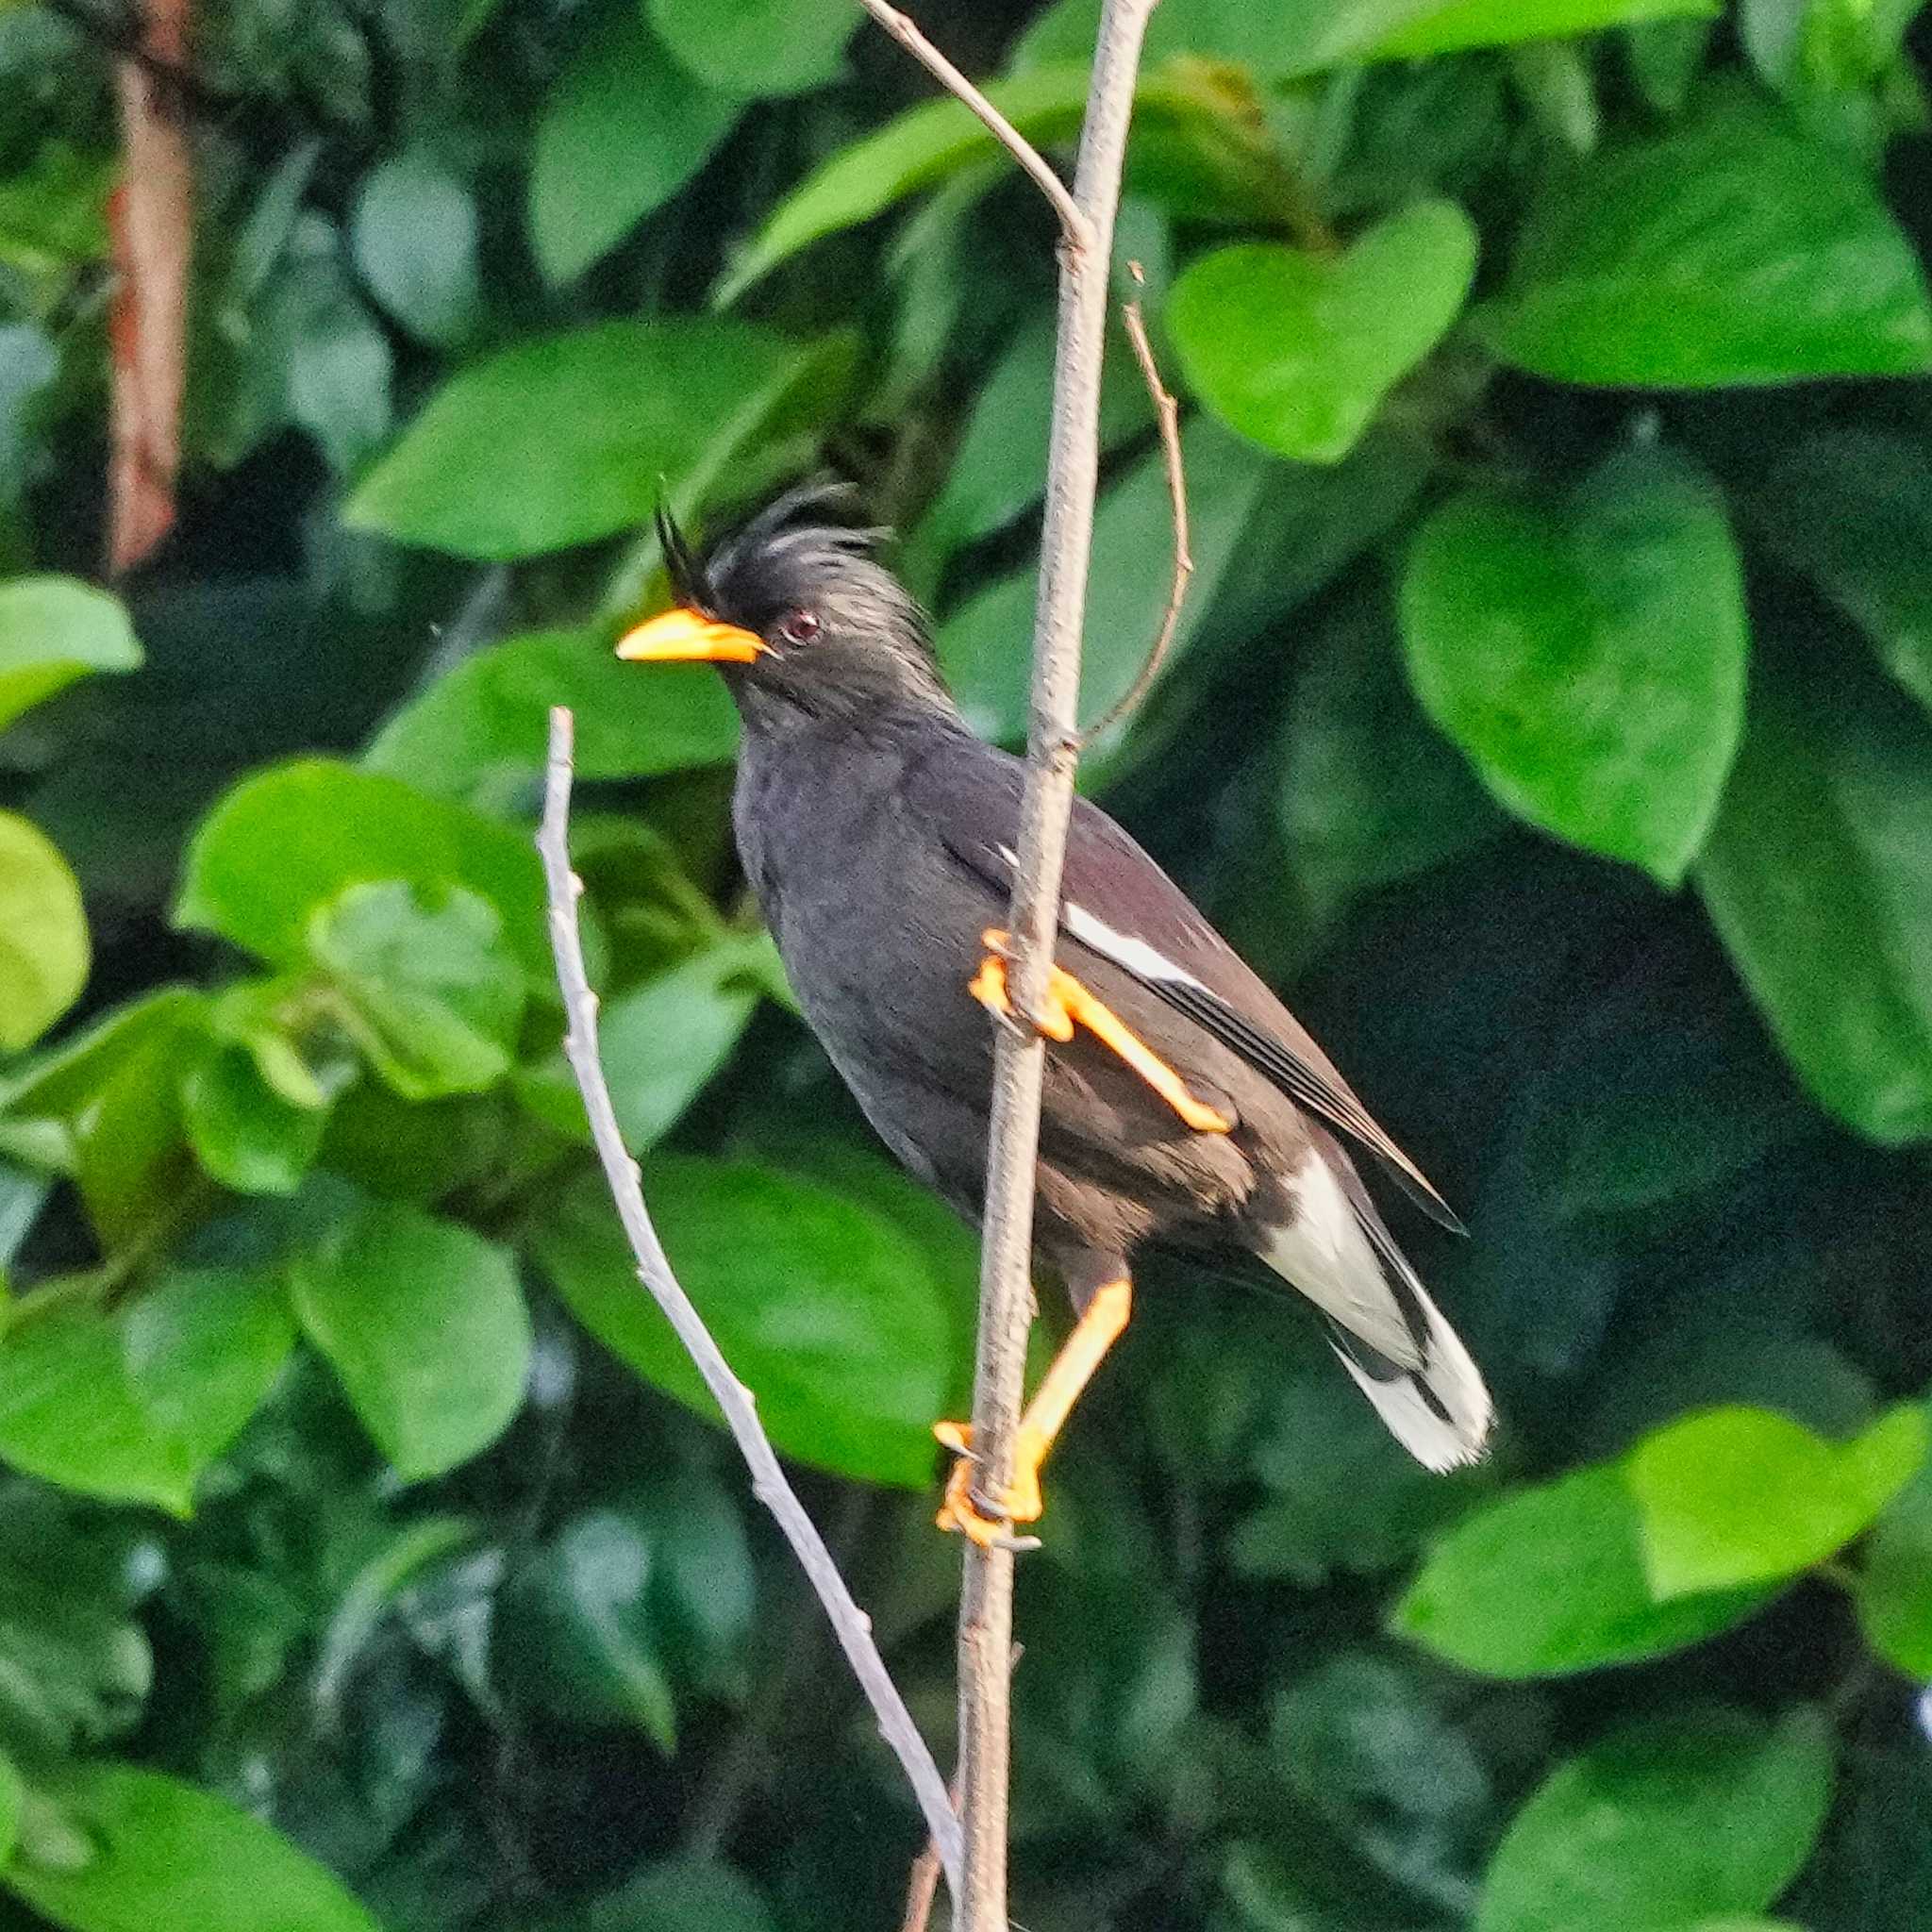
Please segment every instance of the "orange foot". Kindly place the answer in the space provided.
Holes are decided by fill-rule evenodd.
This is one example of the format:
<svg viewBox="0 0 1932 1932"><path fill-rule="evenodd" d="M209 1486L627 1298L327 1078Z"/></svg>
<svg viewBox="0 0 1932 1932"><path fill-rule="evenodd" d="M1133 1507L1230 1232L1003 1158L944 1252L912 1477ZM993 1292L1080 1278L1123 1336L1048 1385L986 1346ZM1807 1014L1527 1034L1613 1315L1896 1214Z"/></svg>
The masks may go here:
<svg viewBox="0 0 1932 1932"><path fill-rule="evenodd" d="M1038 1470L1049 1444L1023 1425L1015 1445L1015 1473L1011 1487L997 1492L979 1491L975 1481L978 1466L972 1453L972 1425L967 1423L941 1421L933 1425L937 1440L958 1457L949 1476L936 1524L943 1531L958 1530L983 1549L1008 1534L1010 1524L1036 1522L1043 1507ZM979 1504L984 1503L993 1513L989 1516Z"/></svg>

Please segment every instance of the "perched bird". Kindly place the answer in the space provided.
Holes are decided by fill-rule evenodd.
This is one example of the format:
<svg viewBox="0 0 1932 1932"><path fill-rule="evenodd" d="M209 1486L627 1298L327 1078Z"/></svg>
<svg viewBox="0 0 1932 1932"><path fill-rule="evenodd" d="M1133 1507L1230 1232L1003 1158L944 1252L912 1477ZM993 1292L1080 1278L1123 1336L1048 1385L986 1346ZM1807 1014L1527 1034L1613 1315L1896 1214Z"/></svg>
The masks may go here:
<svg viewBox="0 0 1932 1932"><path fill-rule="evenodd" d="M1314 1041L1144 851L1096 806L1076 799L1066 859L1050 1008L1035 1224L1035 1256L1061 1274L1078 1319L1022 1419L1012 1489L991 1495L976 1484L968 1424L941 1422L935 1433L958 1454L939 1522L982 1541L1040 1513L1039 1468L1080 1391L1129 1319L1133 1258L1152 1242L1245 1249L1316 1305L1339 1357L1405 1448L1439 1472L1479 1457L1493 1415L1480 1373L1385 1227L1343 1143L1367 1152L1437 1222L1458 1225L1437 1191L1370 1115ZM677 606L629 630L616 650L640 664L706 660L721 669L744 724L733 798L737 846L807 1018L868 1118L900 1161L976 1223L984 1193L993 1046L986 1006L1006 1010L1002 922L1012 884L1024 765L971 733L941 681L923 612L872 553L880 535L830 523L821 489L782 497L699 561L667 515L658 524Z"/></svg>

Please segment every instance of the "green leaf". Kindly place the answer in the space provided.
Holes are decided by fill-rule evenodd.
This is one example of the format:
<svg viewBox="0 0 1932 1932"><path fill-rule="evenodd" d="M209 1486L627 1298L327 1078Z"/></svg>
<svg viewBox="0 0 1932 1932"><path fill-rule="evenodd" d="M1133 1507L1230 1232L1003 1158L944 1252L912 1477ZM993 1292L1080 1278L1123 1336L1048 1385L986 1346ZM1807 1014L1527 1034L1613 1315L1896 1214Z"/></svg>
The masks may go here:
<svg viewBox="0 0 1932 1932"><path fill-rule="evenodd" d="M1092 718L1131 683L1152 643L1174 575L1172 512L1161 455L1144 457L1102 500L1097 509L1082 674L1082 715ZM959 706L980 735L1014 742L1024 738L1037 574L1030 566L982 590L944 622L939 639L940 658ZM1170 654L1170 674L1206 613L1272 466L1258 452L1211 421L1197 419L1187 425L1182 440L1190 502L1191 545L1194 570Z"/></svg>
<svg viewBox="0 0 1932 1932"><path fill-rule="evenodd" d="M1774 541L1777 562L1806 574L1864 635L1891 676L1932 711L1932 582L1922 561L1932 549L1932 444L1874 428L1844 428L1815 431L1774 467L1761 488L1744 496L1749 516Z"/></svg>
<svg viewBox="0 0 1932 1932"><path fill-rule="evenodd" d="M186 1442L198 1468L223 1456L275 1387L294 1346L294 1325L280 1283L269 1274L241 1268L173 1268L130 1304L122 1319L124 1358L130 1386L155 1422Z"/></svg>
<svg viewBox="0 0 1932 1932"><path fill-rule="evenodd" d="M19 1773L10 1759L0 1754L0 1868L12 1858L17 1842L25 1792Z"/></svg>
<svg viewBox="0 0 1932 1932"><path fill-rule="evenodd" d="M1392 619L1379 601L1326 624L1307 644L1285 716L1281 738L1279 822L1297 882L1317 923L1330 923L1361 894L1409 877L1464 853L1495 835L1505 822L1472 774L1468 763L1422 714L1404 674Z"/></svg>
<svg viewBox="0 0 1932 1932"><path fill-rule="evenodd" d="M543 924L541 876L533 846L524 834L444 800L426 796L395 778L321 759L301 759L251 775L229 791L199 827L190 846L173 918L177 925L216 932L277 965L307 966L308 927L315 911L358 884L401 879L425 890L458 885L490 903L503 919L506 938L535 982L548 985L551 968Z"/></svg>
<svg viewBox="0 0 1932 1932"><path fill-rule="evenodd" d="M1304 76L1349 62L1409 59L1419 55L1573 36L1612 25L1676 14L1715 15L1721 0L1319 0L1291 9L1257 8L1246 0L1164 0L1150 23L1145 42L1148 60L1183 52L1246 66L1273 82ZM1021 44L1020 62L1083 58L1094 45L1100 0L1061 0L1029 28Z"/></svg>
<svg viewBox="0 0 1932 1932"><path fill-rule="evenodd" d="M1655 1601L1642 1564L1641 1519L1620 1465L1604 1463L1509 1495L1464 1519L1432 1552L1393 1614L1394 1629L1464 1667L1504 1678L1536 1678L1659 1656L1702 1641L1743 1620L1774 1594L1768 1589L1742 1589Z"/></svg>
<svg viewBox="0 0 1932 1932"><path fill-rule="evenodd" d="M0 584L0 730L32 707L83 676L96 671L125 672L139 668L143 658L124 607L117 598L69 578L47 575L20 577Z"/></svg>
<svg viewBox="0 0 1932 1932"><path fill-rule="evenodd" d="M1929 1431L1922 1408L1902 1404L1847 1443L1831 1442L1782 1415L1761 1408L1728 1407L1689 1416L1646 1437L1628 1458L1628 1482L1641 1512L1644 1565L1653 1593L1659 1599L1790 1578L1828 1558L1870 1525L1924 1461Z"/></svg>
<svg viewBox="0 0 1932 1932"><path fill-rule="evenodd" d="M71 1006L85 986L91 958L89 933L78 884L58 849L26 819L0 811L0 1051L15 1051L29 1045Z"/></svg>
<svg viewBox="0 0 1932 1932"><path fill-rule="evenodd" d="M723 11L707 0L644 0L653 25L680 62L692 74L711 86L741 98L784 96L808 91L836 78L842 69L842 49L859 22L858 9L848 0L744 0Z"/></svg>
<svg viewBox="0 0 1932 1932"><path fill-rule="evenodd" d="M296 1191L317 1158L327 1121L326 1106L306 1106L291 1100L265 1078L258 1059L245 1047L227 1041L210 1041L205 1056L186 1073L182 1087L182 1119L188 1140L204 1170L222 1184L243 1193L290 1194Z"/></svg>
<svg viewBox="0 0 1932 1932"><path fill-rule="evenodd" d="M385 310L418 339L441 348L460 343L475 330L482 306L477 262L478 221L475 203L466 184L425 149L412 147L380 161L363 179L351 227L351 249L358 274Z"/></svg>
<svg viewBox="0 0 1932 1932"><path fill-rule="evenodd" d="M531 242L544 276L554 284L572 280L616 244L641 218L669 199L697 173L743 110L744 102L681 71L645 22L641 0L611 0L586 43L551 91L537 126L529 190ZM712 13L708 38L718 40L723 21Z"/></svg>
<svg viewBox="0 0 1932 1932"><path fill-rule="evenodd" d="M525 341L462 371L441 389L356 491L343 511L347 523L397 540L480 558L511 560L591 541L644 520L666 490L679 503L692 502L747 443L819 421L837 406L851 358L851 342L840 336L799 344L733 320L668 318L607 322L559 336Z"/></svg>
<svg viewBox="0 0 1932 1932"><path fill-rule="evenodd" d="M417 1100L487 1090L503 1077L510 1066L525 1006L525 983L517 959L504 947L503 920L491 902L460 887L418 888L399 879L352 886L310 915L308 950L342 997L351 1024L379 1074L399 1094Z"/></svg>
<svg viewBox="0 0 1932 1932"><path fill-rule="evenodd" d="M364 756L364 768L393 774L429 792L479 802L521 796L546 756L548 709L556 704L570 707L575 718L575 767L581 779L647 776L730 760L738 740L738 718L721 679L708 674L659 674L616 659L608 629L594 627L539 631L506 640L469 658L391 717Z"/></svg>
<svg viewBox="0 0 1932 1932"><path fill-rule="evenodd" d="M694 1857L674 1857L643 1866L617 1890L603 1893L558 1917L531 1922L532 1932L779 1932L779 1923L753 1885L733 1866Z"/></svg>
<svg viewBox="0 0 1932 1932"><path fill-rule="evenodd" d="M1773 1724L1737 1710L1708 1708L1629 1725L1557 1768L1512 1822L1491 1864L1475 1920L1475 1932L1642 1932L1707 1918L1757 1913L1775 1899L1803 1867L1824 1822L1834 1780L1829 1729L1816 1711L1800 1707Z"/></svg>
<svg viewBox="0 0 1932 1932"><path fill-rule="evenodd" d="M654 1552L640 1524L617 1510L596 1509L578 1516L529 1561L510 1584L503 1613L508 1641L492 1647L492 1672L500 1688L514 1696L522 1691L568 1723L636 1723L669 1755L677 1749L676 1709L647 1605Z"/></svg>
<svg viewBox="0 0 1932 1932"><path fill-rule="evenodd" d="M638 1152L650 1147L669 1130L729 1057L762 996L762 987L751 972L754 957L762 957L766 942L761 936L753 941L727 939L609 1001L599 1019L602 1059L626 1144Z"/></svg>
<svg viewBox="0 0 1932 1932"><path fill-rule="evenodd" d="M1458 315L1474 276L1477 241L1473 225L1454 203L1429 200L1387 217L1363 233L1341 256L1324 257L1274 243L1241 243L1199 258L1174 284L1167 319L1187 381L1207 407L1227 425L1278 456L1331 463L1347 454L1369 425L1390 389L1426 358Z"/></svg>
<svg viewBox="0 0 1932 1932"><path fill-rule="evenodd" d="M1723 12L1722 0L1445 0L1405 9L1412 17L1377 37L1361 57L1372 59L1407 59L1478 47L1569 39L1611 27L1678 17L1715 18ZM1354 9L1339 7L1344 18Z"/></svg>
<svg viewBox="0 0 1932 1932"><path fill-rule="evenodd" d="M530 1354L530 1326L514 1265L504 1249L463 1227L400 1204L368 1201L341 1218L291 1269L290 1289L300 1327L333 1365L351 1403L388 1459L407 1481L441 1474L483 1450L504 1431L521 1406Z"/></svg>
<svg viewBox="0 0 1932 1932"><path fill-rule="evenodd" d="M975 164L999 158L1001 151L979 119L951 97L924 103L834 153L777 205L714 292L717 305L728 304L787 258L824 237L872 219L902 200ZM1224 162L1233 180L1256 169L1257 117L1252 92L1192 66L1142 75L1135 98L1135 140L1141 148L1165 137L1184 151L1191 145L1209 166ZM1035 67L986 86L986 95L1035 146L1047 146L1077 131L1088 90L1085 61ZM1264 211L1258 191L1254 212Z"/></svg>
<svg viewBox="0 0 1932 1932"><path fill-rule="evenodd" d="M1667 885L1678 882L1707 838L1741 730L1748 631L1740 565L1717 491L1684 461L1659 451L1613 456L1559 508L1477 489L1453 498L1424 523L1411 550L1400 595L1404 638L1415 689L1430 717L1468 753L1489 790L1520 817L1591 850L1640 864Z"/></svg>
<svg viewBox="0 0 1932 1932"><path fill-rule="evenodd" d="M1787 1057L1820 1104L1874 1141L1895 1145L1932 1135L1932 729L1906 699L1876 676L1826 679L1822 668L1806 682L1768 665L1755 679L1749 727L1696 881L1726 948Z"/></svg>
<svg viewBox="0 0 1932 1932"><path fill-rule="evenodd" d="M748 1164L659 1156L649 1164L644 1191L672 1262L733 1370L755 1391L761 1419L779 1452L837 1473L915 1489L929 1484L935 1466L930 1428L955 1378L950 1312L920 1246L892 1224L824 1187ZM716 1411L669 1324L641 1284L601 1179L591 1175L572 1190L538 1241L539 1259L579 1321L645 1378L709 1418Z"/></svg>
<svg viewBox="0 0 1932 1932"><path fill-rule="evenodd" d="M1890 1503L1865 1545L1854 1592L1861 1629L1870 1644L1896 1668L1921 1682L1932 1682L1932 1468L1925 1468Z"/></svg>
<svg viewBox="0 0 1932 1932"><path fill-rule="evenodd" d="M6 1872L5 1882L38 1912L77 1932L380 1932L375 1922L336 1878L267 1825L226 1803L160 1773L110 1762L75 1762L38 1782L35 1793L50 1801L67 1828L65 1857L39 1859L25 1843Z"/></svg>
<svg viewBox="0 0 1932 1932"><path fill-rule="evenodd" d="M191 1511L194 1475L207 1457L176 1428L164 1422L144 1400L126 1356L122 1323L90 1305L51 1307L13 1323L0 1339L0 1457L25 1473L75 1491L111 1500L155 1504L183 1517Z"/></svg>
<svg viewBox="0 0 1932 1932"><path fill-rule="evenodd" d="M1595 384L1697 388L1834 376L1916 374L1932 368L1932 312L1920 265L1868 175L1835 149L1805 139L1774 108L1724 94L1678 132L1599 155L1571 175L1553 176L1524 230L1506 291L1487 318L1490 338L1503 358L1550 379Z"/></svg>

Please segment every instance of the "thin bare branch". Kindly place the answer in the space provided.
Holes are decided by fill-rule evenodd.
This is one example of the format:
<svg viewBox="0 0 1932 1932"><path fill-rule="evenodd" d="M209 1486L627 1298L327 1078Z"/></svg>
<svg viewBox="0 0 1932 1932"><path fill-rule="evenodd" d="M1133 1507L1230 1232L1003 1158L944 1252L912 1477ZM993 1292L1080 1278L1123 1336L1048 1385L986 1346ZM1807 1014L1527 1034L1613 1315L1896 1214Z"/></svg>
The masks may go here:
<svg viewBox="0 0 1932 1932"><path fill-rule="evenodd" d="M1174 566L1168 602L1155 641L1133 682L1080 737L1083 750L1131 714L1144 699L1159 673L1173 641L1192 574L1187 488L1179 432L1177 401L1160 378L1138 297L1123 305L1123 322L1158 416L1171 505L1174 538ZM1144 274L1138 260L1126 265L1137 287L1144 287Z"/></svg>
<svg viewBox="0 0 1932 1932"><path fill-rule="evenodd" d="M1062 247L1054 391L1035 632L1027 763L1009 916L1008 990L1016 1012L1033 1021L1041 1013L1050 972L1076 760L1079 662L1098 467L1099 398L1113 231L1142 40L1156 0L1104 0L1073 193L1087 231L1086 245ZM973 1443L990 1493L1009 1484L1032 1307L1030 1263L1044 1044L1036 1029L1000 1028L996 1038L983 1237ZM1014 1552L968 1542L958 1639L962 1821L965 1843L959 1932L1008 1932L1007 1874Z"/></svg>
<svg viewBox="0 0 1932 1932"><path fill-rule="evenodd" d="M931 42L908 14L881 0L859 0L864 8L884 30L897 41L979 119L1038 187L1055 210L1068 246L1076 251L1086 250L1092 236L1088 219L1058 173L995 106Z"/></svg>
<svg viewBox="0 0 1932 1932"><path fill-rule="evenodd" d="M734 1374L675 1276L656 1232L641 1193L640 1170L625 1147L602 1072L597 1042L595 996L587 983L575 908L583 887L569 863L567 827L573 772L574 724L567 708L551 710L544 808L538 843L545 877L551 944L567 1020L564 1050L582 1097L604 1172L644 1286L661 1307L721 1410L752 1475L754 1493L773 1514L821 1602L887 1742L907 1773L956 1899L961 1895L961 1827L940 1771L892 1681L872 1636L870 1620L854 1599L822 1538L787 1480L757 1415L754 1394Z"/></svg>

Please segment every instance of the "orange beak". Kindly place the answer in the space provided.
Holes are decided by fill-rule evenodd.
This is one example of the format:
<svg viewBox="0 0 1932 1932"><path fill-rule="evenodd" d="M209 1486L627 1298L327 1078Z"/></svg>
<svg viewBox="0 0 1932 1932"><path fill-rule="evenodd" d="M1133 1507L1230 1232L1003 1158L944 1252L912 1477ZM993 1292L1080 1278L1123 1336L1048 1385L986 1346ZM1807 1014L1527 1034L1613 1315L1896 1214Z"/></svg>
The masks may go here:
<svg viewBox="0 0 1932 1932"><path fill-rule="evenodd" d="M626 661L661 663L700 661L751 663L769 648L751 631L713 620L686 608L675 608L649 619L628 631L616 645L616 655Z"/></svg>

